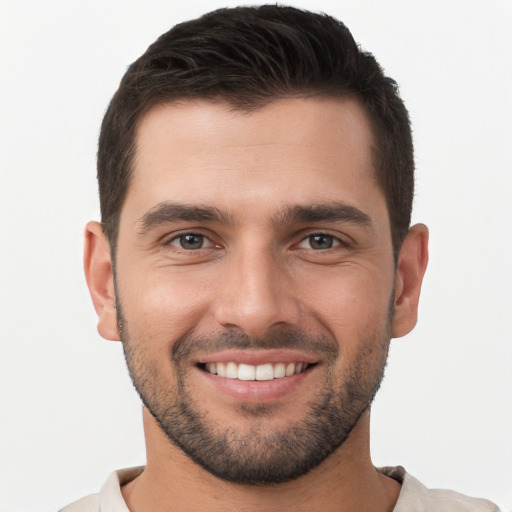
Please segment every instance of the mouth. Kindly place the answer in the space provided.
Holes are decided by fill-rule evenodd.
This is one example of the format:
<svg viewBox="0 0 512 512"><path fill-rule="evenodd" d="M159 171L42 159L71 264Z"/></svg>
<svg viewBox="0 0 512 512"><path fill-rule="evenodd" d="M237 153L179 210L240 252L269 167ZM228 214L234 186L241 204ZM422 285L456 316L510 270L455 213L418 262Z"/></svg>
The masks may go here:
<svg viewBox="0 0 512 512"><path fill-rule="evenodd" d="M322 362L317 356L296 350L286 349L252 350L245 349L243 350L229 350L198 355L193 363L194 373L202 384L206 393L210 393L210 400L227 399L230 404L234 398L236 404L242 401L246 403L270 403L293 395L298 397L307 392L304 383L315 377L316 371Z"/></svg>
<svg viewBox="0 0 512 512"><path fill-rule="evenodd" d="M237 363L233 361L223 362L219 361L217 362L199 363L198 367L205 372L229 379L235 379L243 381L267 381L289 377L300 374L315 365L314 363L300 362L287 362L267 363L256 365L241 363Z"/></svg>

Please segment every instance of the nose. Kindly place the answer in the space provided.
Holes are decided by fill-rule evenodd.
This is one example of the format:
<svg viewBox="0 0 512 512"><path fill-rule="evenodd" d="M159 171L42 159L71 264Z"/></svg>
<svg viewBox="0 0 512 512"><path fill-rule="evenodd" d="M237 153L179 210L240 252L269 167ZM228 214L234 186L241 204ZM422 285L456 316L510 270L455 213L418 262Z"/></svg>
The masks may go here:
<svg viewBox="0 0 512 512"><path fill-rule="evenodd" d="M223 274L223 281L216 297L215 310L216 321L225 328L237 328L254 338L263 337L271 328L298 325L300 317L300 302L293 292L292 278L284 263L278 255L273 254L271 250L264 250L248 247L230 256L226 262Z"/></svg>

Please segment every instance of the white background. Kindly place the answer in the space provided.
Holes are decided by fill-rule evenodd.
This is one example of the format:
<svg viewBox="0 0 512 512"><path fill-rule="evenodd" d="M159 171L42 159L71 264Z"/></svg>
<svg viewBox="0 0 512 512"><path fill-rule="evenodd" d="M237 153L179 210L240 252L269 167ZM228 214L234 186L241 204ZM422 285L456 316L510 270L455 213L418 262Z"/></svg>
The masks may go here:
<svg viewBox="0 0 512 512"><path fill-rule="evenodd" d="M127 65L135 59L156 37L176 23L218 7L237 4L230 1L47 1L0 0L0 512L51 511L85 494L97 491L110 470L145 462L139 403L125 370L120 344L101 340L95 330L95 317L81 271L82 232L85 221L98 217L95 176L96 139L102 115ZM313 0L294 2L297 6L326 11L344 21L364 48L374 52L386 71L398 81L414 125L417 160L417 190L414 220L424 222L431 228L431 261L425 282L418 327L409 337L394 342L385 382L374 407L372 437L374 462L378 465L402 464L429 487L450 487L466 493L490 498L512 510L512 291L512 149L512 0L400 1Z"/></svg>

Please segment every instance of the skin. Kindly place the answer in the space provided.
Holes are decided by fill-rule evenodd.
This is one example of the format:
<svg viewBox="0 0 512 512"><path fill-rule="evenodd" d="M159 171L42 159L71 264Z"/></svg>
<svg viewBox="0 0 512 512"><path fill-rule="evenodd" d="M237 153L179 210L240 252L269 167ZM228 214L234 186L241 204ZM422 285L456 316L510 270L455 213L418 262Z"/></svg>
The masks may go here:
<svg viewBox="0 0 512 512"><path fill-rule="evenodd" d="M394 263L386 201L373 176L371 127L363 110L355 100L324 98L278 100L251 114L230 111L227 104L197 101L156 106L142 119L138 131L134 173L121 214L117 255L118 294L131 339L166 390L176 389L176 377L169 355L177 341L188 335L205 336L236 330L258 340L280 329L299 330L334 341L339 352L331 367L336 385L341 388L362 351L370 354L366 371L369 377L379 371L387 353L389 338L406 335L415 325L422 278L427 264L428 231L422 224L412 227ZM349 438L317 467L295 480L277 485L257 486L234 484L217 478L196 464L169 440L146 408L143 413L147 448L146 471L121 489L131 512L177 510L241 511L280 510L291 504L296 511L391 511L399 495L399 484L375 471L369 453L369 407L358 419ZM194 403L214 430L228 426L249 440L255 427L281 432L305 419L327 383L326 363L315 352L295 354L284 351L278 357L309 357L317 364L284 393L265 392L259 396L218 389L195 364L205 355L194 352L184 368L184 379ZM99 321L98 330L105 339L120 340L116 316L116 296L109 246L97 222L86 227L85 271ZM168 202L215 208L225 217L214 220L161 220L147 223L151 212ZM363 213L364 223L345 218L315 221L285 217L282 212L298 207L341 204ZM180 247L180 236L188 232L206 236L204 247L193 251ZM241 411L240 404L255 408L260 402L269 406L263 423L256 413L249 417ZM333 247L312 248L312 234L332 236ZM267 353L256 349L251 357L265 359Z"/></svg>

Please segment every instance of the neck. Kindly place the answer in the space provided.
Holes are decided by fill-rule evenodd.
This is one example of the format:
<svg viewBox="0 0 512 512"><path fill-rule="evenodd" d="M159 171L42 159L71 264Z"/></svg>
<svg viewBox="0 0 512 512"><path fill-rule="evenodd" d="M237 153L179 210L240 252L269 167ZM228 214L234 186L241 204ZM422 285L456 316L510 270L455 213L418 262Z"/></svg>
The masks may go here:
<svg viewBox="0 0 512 512"><path fill-rule="evenodd" d="M212 512L254 512L258 511L277 512L292 506L298 512L317 510L328 512L345 512L356 510L364 510L368 512L391 512L399 495L400 485L377 471L371 462L369 450L369 411L364 413L354 428L350 436L340 448L317 467L296 480L282 484L267 486L248 486L223 481L207 472L191 460L179 449L170 443L148 411L144 408L144 422L147 450L147 464L143 474L123 487L122 493L131 512L155 512L205 510Z"/></svg>

